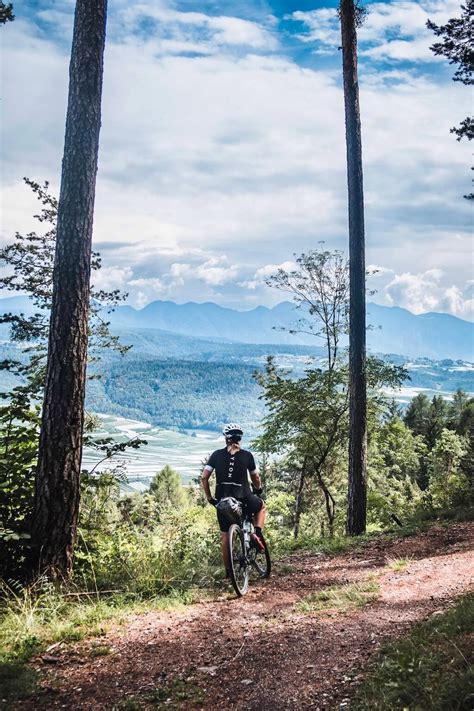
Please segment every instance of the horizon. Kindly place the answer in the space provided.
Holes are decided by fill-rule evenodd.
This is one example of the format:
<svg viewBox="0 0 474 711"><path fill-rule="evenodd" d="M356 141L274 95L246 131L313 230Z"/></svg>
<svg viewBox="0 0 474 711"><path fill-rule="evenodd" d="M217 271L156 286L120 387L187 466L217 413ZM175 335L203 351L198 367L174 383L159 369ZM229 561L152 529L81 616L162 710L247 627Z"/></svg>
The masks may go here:
<svg viewBox="0 0 474 711"><path fill-rule="evenodd" d="M223 309L235 311L241 313L251 312L262 308L271 311L283 304L290 304L296 306L290 299L280 301L270 306L263 304L256 304L245 309L241 309L218 303L214 301L197 301L190 299L183 301L179 301L171 299L161 299L157 298L141 306L136 306L126 301L117 305L113 310L114 311L122 307L128 307L138 312L143 310L155 303L170 303L177 306L196 305L200 306L205 305L212 305ZM474 319L464 318L456 315L441 311L428 311L416 313L405 307L394 305L381 304L372 300L365 303L368 308L372 305L388 309L398 309L407 312L413 316L425 316L433 314L451 317L474 325ZM32 299L32 296L24 293L18 293L11 296L0 297L0 301L6 301L21 298L25 298Z"/></svg>

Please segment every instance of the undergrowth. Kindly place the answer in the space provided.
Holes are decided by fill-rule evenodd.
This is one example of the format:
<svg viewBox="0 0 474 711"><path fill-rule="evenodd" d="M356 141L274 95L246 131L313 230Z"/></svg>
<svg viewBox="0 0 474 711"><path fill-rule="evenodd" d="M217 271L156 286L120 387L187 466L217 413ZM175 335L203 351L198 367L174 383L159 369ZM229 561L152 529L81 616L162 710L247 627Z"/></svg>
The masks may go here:
<svg viewBox="0 0 474 711"><path fill-rule="evenodd" d="M11 588L0 611L0 663L18 663L27 661L32 655L44 651L48 646L57 642L74 642L89 637L105 635L107 623L112 620L116 623L123 623L132 614L137 614L156 609L172 609L194 602L207 594L202 590L178 590L166 595L145 599L135 599L122 595L107 596L103 595L83 596L55 590L53 586L43 579L39 579L33 586Z"/></svg>
<svg viewBox="0 0 474 711"><path fill-rule="evenodd" d="M84 595L58 591L44 579L39 579L34 585L24 588L16 585L7 589L3 586L3 604L0 608L0 708L13 708L15 700L32 694L36 687L37 673L25 664L33 655L47 652L52 645L72 643L87 638L104 636L111 623L124 625L132 614L142 614L151 610L176 609L200 600L206 595L206 591L201 589L176 590L171 593L147 599L132 598L126 595ZM108 655L109 647L99 644L89 652L92 657Z"/></svg>
<svg viewBox="0 0 474 711"><path fill-rule="evenodd" d="M466 595L459 599L456 605L446 612L417 625L407 637L387 645L382 651L373 671L366 680L351 705L351 711L397 711L401 709L409 711L467 711L473 708L474 670L473 664L474 646L472 635L474 628L474 595Z"/></svg>

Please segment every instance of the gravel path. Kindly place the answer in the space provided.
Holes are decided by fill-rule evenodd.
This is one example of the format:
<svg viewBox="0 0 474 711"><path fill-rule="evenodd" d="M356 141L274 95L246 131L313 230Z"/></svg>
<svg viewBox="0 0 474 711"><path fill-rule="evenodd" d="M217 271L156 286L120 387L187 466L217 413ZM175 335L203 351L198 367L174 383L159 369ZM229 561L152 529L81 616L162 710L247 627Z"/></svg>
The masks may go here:
<svg viewBox="0 0 474 711"><path fill-rule="evenodd" d="M375 542L358 551L335 556L295 553L276 566L275 576L254 586L245 598L237 599L227 592L215 600L189 606L183 611L150 613L132 618L126 626L112 629L106 636L52 652L34 663L43 674L42 689L36 697L24 702L17 708L40 709L108 710L161 708L254 711L344 708L383 642L405 633L417 621L445 609L455 598L472 587L474 523L457 523L447 527L435 527L426 532L394 542ZM377 591L365 606L302 613L301 604L309 594L337 585L370 582ZM93 656L98 644L111 650L107 656ZM403 569L395 570L394 560L407 559Z"/></svg>

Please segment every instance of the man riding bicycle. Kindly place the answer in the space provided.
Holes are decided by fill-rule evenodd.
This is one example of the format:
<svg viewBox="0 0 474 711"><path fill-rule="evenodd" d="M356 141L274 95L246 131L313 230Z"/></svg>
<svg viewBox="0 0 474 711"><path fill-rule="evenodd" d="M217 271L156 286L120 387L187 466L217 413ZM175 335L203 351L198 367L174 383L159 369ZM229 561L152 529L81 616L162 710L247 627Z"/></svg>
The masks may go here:
<svg viewBox="0 0 474 711"><path fill-rule="evenodd" d="M232 522L219 507L219 502L230 497L238 500L253 517L255 531L252 542L259 550L264 550L262 530L265 521L266 511L263 500L257 495L262 493L260 476L256 467L252 452L240 448L240 442L243 436L243 429L239 424L229 423L223 429L226 445L223 449L215 450L210 456L201 476L203 488L208 502L216 506L221 535L221 550L227 578L229 575L228 532ZM214 469L216 473L216 483L215 498L210 492L209 479ZM253 484L254 494L251 490L248 473Z"/></svg>

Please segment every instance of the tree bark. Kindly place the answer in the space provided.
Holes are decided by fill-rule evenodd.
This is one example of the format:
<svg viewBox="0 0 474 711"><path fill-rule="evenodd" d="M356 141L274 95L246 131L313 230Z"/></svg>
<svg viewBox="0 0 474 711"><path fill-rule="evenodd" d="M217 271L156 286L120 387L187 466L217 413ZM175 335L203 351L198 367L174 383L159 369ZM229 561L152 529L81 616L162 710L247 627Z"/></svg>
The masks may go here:
<svg viewBox="0 0 474 711"><path fill-rule="evenodd" d="M365 298L365 248L362 150L357 63L356 10L354 0L341 0L340 7L342 46L346 137L349 216L350 309L349 314L350 423L348 504L347 531L350 535L361 535L366 530L366 460L367 438L366 371L366 321Z"/></svg>
<svg viewBox="0 0 474 711"><path fill-rule="evenodd" d="M101 113L101 103L107 0L77 0L69 74L70 80L57 226L57 233L47 367L36 481L33 525L32 530L34 571L47 571L52 578L67 578L71 572L79 509L80 491L80 471L84 414L92 233Z"/></svg>

